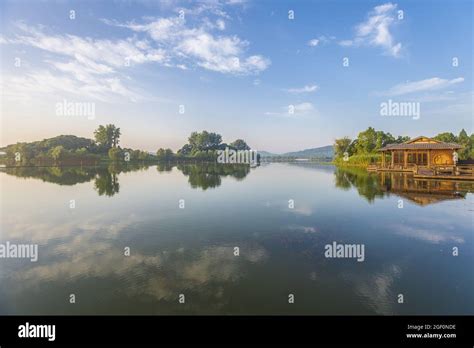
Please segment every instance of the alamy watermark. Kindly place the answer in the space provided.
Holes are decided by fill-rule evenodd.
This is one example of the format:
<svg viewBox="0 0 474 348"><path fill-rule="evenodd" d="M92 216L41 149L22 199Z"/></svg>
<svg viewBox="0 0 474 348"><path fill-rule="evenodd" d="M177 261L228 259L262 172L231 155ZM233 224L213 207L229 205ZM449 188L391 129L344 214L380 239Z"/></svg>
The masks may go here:
<svg viewBox="0 0 474 348"><path fill-rule="evenodd" d="M72 102L65 99L61 102L56 103L55 108L57 116L82 116L87 117L87 119L91 120L95 119L96 112L95 103L93 102Z"/></svg>
<svg viewBox="0 0 474 348"><path fill-rule="evenodd" d="M246 164L257 165L257 150L239 150L229 149L227 146L226 149L217 151L218 156L217 161L218 163L235 164Z"/></svg>
<svg viewBox="0 0 474 348"><path fill-rule="evenodd" d="M412 117L412 119L417 120L420 118L420 102L399 102L389 99L389 100L380 104L380 116L393 116Z"/></svg>
<svg viewBox="0 0 474 348"><path fill-rule="evenodd" d="M54 324L46 325L31 324L27 321L26 323L18 327L18 338L46 338L50 341L55 341L56 334L56 328Z"/></svg>
<svg viewBox="0 0 474 348"><path fill-rule="evenodd" d="M38 244L13 244L8 241L5 243L0 243L0 258L24 258L28 259L29 258L31 262L36 262L38 259Z"/></svg>
<svg viewBox="0 0 474 348"><path fill-rule="evenodd" d="M325 252L324 254L326 258L356 258L358 262L363 262L365 259L365 244L339 244L335 241L331 244L325 245Z"/></svg>

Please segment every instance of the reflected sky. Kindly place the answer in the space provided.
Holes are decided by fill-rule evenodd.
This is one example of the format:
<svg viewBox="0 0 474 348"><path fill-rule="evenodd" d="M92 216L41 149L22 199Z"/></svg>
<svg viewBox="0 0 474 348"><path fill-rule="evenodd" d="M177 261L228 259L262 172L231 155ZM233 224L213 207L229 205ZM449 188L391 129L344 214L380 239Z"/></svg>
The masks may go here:
<svg viewBox="0 0 474 348"><path fill-rule="evenodd" d="M1 243L39 243L39 260L35 264L26 260L0 259L0 314L386 314L474 314L473 235L473 198L469 184L442 183L438 184L412 183L406 178L372 176L363 171L337 169L332 166L276 163L253 168L233 168L215 165L145 166L14 170L0 173L1 197ZM365 261L360 263L352 259L328 259L324 257L324 245L334 242L365 244ZM178 294L186 294L186 304L178 304ZM295 293L295 304L288 304L288 293ZM405 304L397 304L397 296L404 293ZM459 257L451 256L454 245L460 249ZM68 303L71 292L76 295L76 304ZM185 199L185 209L179 209L179 199ZM130 256L123 255L125 247L130 247ZM397 208L400 198L404 203L403 209ZM75 200L75 209L70 208L70 200ZM234 247L239 247L239 256L234 255ZM294 200L294 208L289 207L288 200Z"/></svg>

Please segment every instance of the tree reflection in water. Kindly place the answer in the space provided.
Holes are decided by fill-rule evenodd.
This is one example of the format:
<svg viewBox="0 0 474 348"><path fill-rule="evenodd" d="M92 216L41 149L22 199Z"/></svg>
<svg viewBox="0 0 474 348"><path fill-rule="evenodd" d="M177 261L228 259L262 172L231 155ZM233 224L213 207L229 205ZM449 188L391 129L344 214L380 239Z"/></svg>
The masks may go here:
<svg viewBox="0 0 474 348"><path fill-rule="evenodd" d="M410 173L383 172L377 173L368 173L364 168L336 168L335 173L335 186L344 190L348 190L353 187L357 190L360 195L366 198L369 202L373 202L375 198L381 198L394 194L397 196L405 198L417 204L422 206L435 203L442 201L456 199L464 199L467 192L472 192L474 188L474 183L470 182L462 182L449 180L417 179Z"/></svg>
<svg viewBox="0 0 474 348"><path fill-rule="evenodd" d="M426 205L449 199L461 199L474 190L474 182L460 182L445 180L430 180L414 179L412 174L391 172L377 173L369 173L363 168L353 168L311 165L304 165L307 169L319 171L334 172L335 187L344 190L356 189L359 195L371 203L376 199L385 197L394 194L408 199L420 205ZM25 178L35 178L60 185L73 185L94 180L94 188L100 196L113 196L120 191L119 177L121 173L144 170L148 170L149 164L111 164L107 166L85 167L24 167L6 168L0 169L7 174ZM250 166L242 164L197 163L193 164L173 163L161 163L156 165L156 170L160 173L170 173L175 168L188 178L188 183L192 188L205 190L219 187L222 183L222 177L232 177L237 180L243 180L250 172Z"/></svg>
<svg viewBox="0 0 474 348"><path fill-rule="evenodd" d="M143 170L147 170L150 166L145 164L111 164L107 166L83 167L23 167L5 168L1 170L10 175L25 178L35 178L46 182L69 186L94 180L94 188L100 196L113 196L120 191L119 175L123 173ZM174 166L186 176L191 187L206 190L210 188L215 188L221 185L221 178L225 176L231 176L238 180L242 180L250 173L250 167L245 164L224 164L210 163L188 164L160 163L156 165L156 170L160 173L172 172Z"/></svg>

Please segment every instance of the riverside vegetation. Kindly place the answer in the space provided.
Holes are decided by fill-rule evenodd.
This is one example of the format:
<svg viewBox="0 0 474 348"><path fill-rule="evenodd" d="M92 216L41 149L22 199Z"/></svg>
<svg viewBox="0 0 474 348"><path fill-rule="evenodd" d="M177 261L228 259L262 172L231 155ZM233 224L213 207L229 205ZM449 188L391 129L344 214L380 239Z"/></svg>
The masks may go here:
<svg viewBox="0 0 474 348"><path fill-rule="evenodd" d="M192 133L188 139L188 143L175 153L170 149L160 148L154 153L136 149L119 147L121 129L112 124L104 125L100 125L94 132L94 139L90 139L71 135L62 135L40 141L30 142L21 142L3 147L0 151L4 152L4 156L0 156L0 163L7 166L59 166L92 165L122 162L137 162L146 163L175 161L180 162L192 161L215 162L218 155L218 151L227 149L238 150L251 150L244 140L238 139L229 144L223 143L221 134L205 131Z"/></svg>
<svg viewBox="0 0 474 348"><path fill-rule="evenodd" d="M224 143L220 134L206 131L191 133L187 142L175 153L170 149L160 148L154 153L136 149L126 148L119 145L121 133L121 129L112 124L104 125L100 125L94 132L94 139L79 137L72 135L62 135L51 138L33 142L20 142L0 148L4 155L0 157L0 163L9 167L14 166L61 166L92 165L127 162L137 163L184 162L217 162L219 153L227 148L235 151L251 149L244 140L238 139L229 144ZM295 161L299 156L314 161L331 163L341 166L355 166L364 167L380 161L381 157L377 150L391 143L402 143L411 139L407 136L401 136L395 137L389 132L378 131L370 127L359 133L356 139L352 139L346 136L335 140L333 147L334 157L315 158L300 155L305 151L298 152L298 156L289 156L293 153L282 156L274 155L270 157L262 153L266 160L288 162ZM450 143L458 143L464 147L458 152L460 160L474 159L474 133L469 136L463 128L457 136L449 132L440 133L433 138ZM256 160L260 163L260 153Z"/></svg>
<svg viewBox="0 0 474 348"><path fill-rule="evenodd" d="M382 131L376 131L374 128L370 127L359 133L357 139L351 139L347 136L342 138L336 139L334 143L334 164L341 166L356 166L365 167L371 164L376 163L381 161L381 155L377 151L388 144L407 142L411 138L407 136L401 136L395 137L390 133L386 133ZM474 134L469 135L463 128L457 136L449 132L440 133L433 138L448 143L458 143L464 147L458 153L460 160L474 159ZM345 154L347 160L344 160Z"/></svg>

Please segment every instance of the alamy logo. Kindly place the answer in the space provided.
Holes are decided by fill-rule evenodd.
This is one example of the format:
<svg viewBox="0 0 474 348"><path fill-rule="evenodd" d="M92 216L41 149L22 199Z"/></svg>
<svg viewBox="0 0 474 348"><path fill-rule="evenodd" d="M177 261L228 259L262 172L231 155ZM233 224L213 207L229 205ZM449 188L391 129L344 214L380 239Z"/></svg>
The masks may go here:
<svg viewBox="0 0 474 348"><path fill-rule="evenodd" d="M246 164L257 165L257 151L253 150L237 150L229 149L227 146L226 149L217 151L218 156L217 161L219 163L242 164Z"/></svg>
<svg viewBox="0 0 474 348"><path fill-rule="evenodd" d="M324 254L326 258L357 258L357 262L363 262L365 259L365 248L364 244L339 244L335 241L331 244L325 245L325 254Z"/></svg>
<svg viewBox="0 0 474 348"><path fill-rule="evenodd" d="M86 117L90 120L95 119L95 103L91 102L70 102L65 99L61 102L57 102L55 107L57 116L82 116Z"/></svg>
<svg viewBox="0 0 474 348"><path fill-rule="evenodd" d="M8 241L4 244L0 242L0 258L29 258L31 262L36 262L38 259L38 244L13 244Z"/></svg>
<svg viewBox="0 0 474 348"><path fill-rule="evenodd" d="M29 324L27 321L25 324L18 327L18 338L48 338L48 341L55 341L55 325L41 325Z"/></svg>
<svg viewBox="0 0 474 348"><path fill-rule="evenodd" d="M380 105L380 116L396 116L411 117L415 120L418 120L420 117L420 102L399 102L393 101L390 99L386 102L382 102Z"/></svg>

